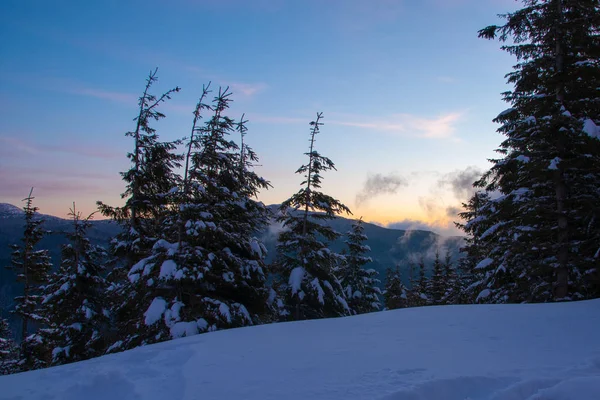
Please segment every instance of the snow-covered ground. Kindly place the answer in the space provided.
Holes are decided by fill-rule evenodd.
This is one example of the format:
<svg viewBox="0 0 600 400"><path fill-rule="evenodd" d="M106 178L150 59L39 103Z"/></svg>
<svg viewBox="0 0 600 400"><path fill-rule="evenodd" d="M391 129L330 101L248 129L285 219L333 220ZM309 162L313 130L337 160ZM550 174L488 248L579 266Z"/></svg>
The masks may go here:
<svg viewBox="0 0 600 400"><path fill-rule="evenodd" d="M586 302L531 305L461 306L417 308L377 313L347 318L277 324L210 333L154 345L79 363L16 375L0 377L0 399L120 400L241 399L249 400L376 399L403 400L476 400L483 399L506 400L600 400L600 299Z"/></svg>

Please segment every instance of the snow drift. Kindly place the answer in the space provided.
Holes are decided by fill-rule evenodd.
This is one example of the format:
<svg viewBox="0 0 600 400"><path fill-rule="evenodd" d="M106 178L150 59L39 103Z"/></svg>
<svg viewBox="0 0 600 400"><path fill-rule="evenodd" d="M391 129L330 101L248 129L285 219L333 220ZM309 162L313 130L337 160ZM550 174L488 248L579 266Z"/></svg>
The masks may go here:
<svg viewBox="0 0 600 400"><path fill-rule="evenodd" d="M582 302L528 305L485 305L414 308L336 319L285 323L209 333L136 349L75 364L8 376L0 377L0 400L76 400L136 400L244 399L248 400L369 399L405 400L599 400L600 394L600 300Z"/></svg>

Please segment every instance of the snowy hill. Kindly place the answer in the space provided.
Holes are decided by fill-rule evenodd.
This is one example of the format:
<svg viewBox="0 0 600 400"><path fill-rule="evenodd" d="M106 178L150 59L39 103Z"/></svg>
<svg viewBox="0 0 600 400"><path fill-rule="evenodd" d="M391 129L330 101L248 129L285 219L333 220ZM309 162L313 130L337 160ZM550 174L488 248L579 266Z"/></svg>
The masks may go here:
<svg viewBox="0 0 600 400"><path fill-rule="evenodd" d="M24 214L23 210L17 207L7 203L0 203L0 219L7 218L11 218L16 216L20 216Z"/></svg>
<svg viewBox="0 0 600 400"><path fill-rule="evenodd" d="M336 319L284 323L210 333L145 347L80 363L15 375L0 377L0 399L89 400L143 399L148 400L239 400L380 399L399 400L599 400L600 393L600 300L582 302L528 305L454 306L407 309Z"/></svg>

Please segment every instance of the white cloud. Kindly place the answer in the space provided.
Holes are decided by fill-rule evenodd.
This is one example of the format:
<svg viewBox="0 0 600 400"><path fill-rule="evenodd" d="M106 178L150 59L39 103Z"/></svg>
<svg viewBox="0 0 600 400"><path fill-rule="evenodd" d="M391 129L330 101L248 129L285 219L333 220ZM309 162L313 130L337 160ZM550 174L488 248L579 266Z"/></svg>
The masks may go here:
<svg viewBox="0 0 600 400"><path fill-rule="evenodd" d="M379 118L375 120L370 117L354 117L354 120L345 121L333 120L328 121L329 124L355 127L410 136L437 139L448 139L453 138L456 131L456 125L463 117L465 113L459 112L453 112L434 117L426 117L409 114L395 114L388 117Z"/></svg>

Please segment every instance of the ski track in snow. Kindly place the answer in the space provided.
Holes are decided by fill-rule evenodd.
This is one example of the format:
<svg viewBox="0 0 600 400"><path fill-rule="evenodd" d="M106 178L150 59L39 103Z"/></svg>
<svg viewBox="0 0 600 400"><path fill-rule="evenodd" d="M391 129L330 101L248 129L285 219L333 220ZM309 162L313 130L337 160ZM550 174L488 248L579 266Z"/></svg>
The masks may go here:
<svg viewBox="0 0 600 400"><path fill-rule="evenodd" d="M599 400L600 394L600 300L583 302L530 305L486 305L413 308L338 319L284 323L216 332L171 341L69 365L15 375L0 377L0 400L190 400L194 399L303 400L311 399L450 400Z"/></svg>

